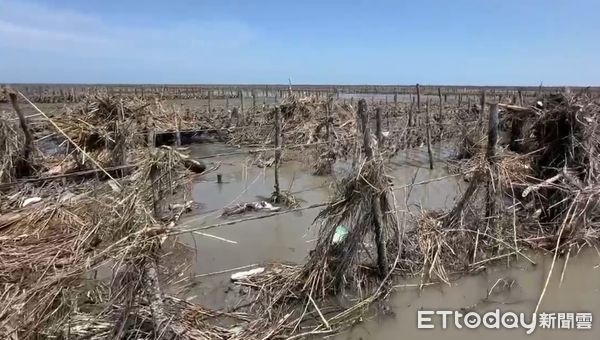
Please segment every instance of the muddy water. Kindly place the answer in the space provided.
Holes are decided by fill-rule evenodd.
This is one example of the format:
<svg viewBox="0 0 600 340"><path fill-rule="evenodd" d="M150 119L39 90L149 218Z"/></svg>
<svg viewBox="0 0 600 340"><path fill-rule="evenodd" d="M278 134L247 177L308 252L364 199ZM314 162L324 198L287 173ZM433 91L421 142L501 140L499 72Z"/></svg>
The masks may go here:
<svg viewBox="0 0 600 340"><path fill-rule="evenodd" d="M441 323L437 321L435 329L417 329L417 310L461 310L465 313L473 311L482 314L499 309L503 312L510 311L528 313L527 320L531 319L531 313L534 311L552 261L552 256L537 255L534 259L537 265L524 261L509 266L499 266L492 268L481 274L462 278L448 286L430 286L420 292L418 288L412 286L398 289L392 296L389 302L393 311L392 315L378 317L367 321L348 332L335 336L338 340L347 339L490 339L524 338L533 339L598 339L600 326L594 324L592 330L553 330L537 328L532 335L526 335L524 329L456 329L451 321L446 330L441 329ZM555 313L560 312L591 312L595 318L600 316L600 258L594 249L586 249L577 256L570 258L560 287L560 277L565 263L560 258L556 264L539 312ZM489 291L496 285L489 297ZM593 324L599 322L593 319Z"/></svg>
<svg viewBox="0 0 600 340"><path fill-rule="evenodd" d="M243 266L273 262L302 262L315 237L314 229L308 229L319 211L314 209L267 218L249 221L205 231L204 233L225 239L226 241L199 234L181 236L179 240L195 251L187 251L186 258L192 262L189 275L201 275ZM193 200L201 204L199 214L183 220L182 224L191 226L211 224L254 215L250 213L224 218L220 217L223 207L239 203L268 199L274 189L273 168L264 169L249 164L253 158L245 155L237 155L209 160L221 163L218 171L204 178L202 182L196 183L193 188ZM286 162L280 170L280 188L294 192L296 197L310 203L324 202L328 196L326 178L313 176L302 170L302 164L294 162ZM230 273L219 275L203 276L192 280L197 286L191 291L203 305L215 308L222 308L227 304L225 291ZM238 149L226 148L216 144L193 145L192 155L198 156L239 151ZM222 184L215 183L217 173L222 175Z"/></svg>
<svg viewBox="0 0 600 340"><path fill-rule="evenodd" d="M428 286L421 292L413 287L400 287L390 300L393 315L380 316L366 321L348 332L338 335L336 339L390 339L407 338L412 339L442 337L454 339L467 337L497 339L508 336L519 337L524 336L524 330L498 331L441 329L417 330L417 309L465 309L482 312L495 309L530 312L534 309L552 257L537 256L537 266L521 263L493 268L482 274L463 278L447 286ZM317 227L311 225L318 212L319 208L250 221L203 231L222 240L200 234L180 236L179 240L188 247L174 247L166 265L174 268L184 263L189 264L189 269L181 273L193 283L187 293L194 301L213 308L222 308L237 303L238 296L228 288L230 272L219 274L212 273L254 264L261 265L272 261L302 263L313 246ZM223 207L231 204L266 199L273 191L273 168L262 169L250 164L251 159L246 154L208 159L221 164L218 170L193 185L193 199L201 205L198 213L181 221L183 225L196 226L217 223L228 220L220 216ZM421 209L449 209L465 186L454 177L449 177L446 169L438 162L435 170L428 170L427 152L420 149L402 152L390 162L388 173L393 176L398 209L405 209L405 185L432 180L429 184L415 186L410 193L408 208L413 211ZM556 288L562 265L554 267L559 274L552 280L541 310L551 312L579 312L583 311L600 312L600 271L596 266L600 261L595 252L587 251L571 259L561 289ZM311 175L310 165L297 162L285 162L280 172L282 188L291 190L306 205L326 201L330 194L330 178ZM219 144L192 145L192 155L200 156L239 151ZM565 332L537 330L532 338L562 339ZM438 147L434 150L436 159L445 159L451 155L451 149ZM510 283L510 289L501 281L486 300L487 292L499 279ZM591 332L578 331L573 333L575 339L586 338ZM335 170L340 177L349 166L341 163ZM222 174L224 184L216 183L216 173ZM229 217L236 220L242 216ZM400 284L415 284L408 281Z"/></svg>

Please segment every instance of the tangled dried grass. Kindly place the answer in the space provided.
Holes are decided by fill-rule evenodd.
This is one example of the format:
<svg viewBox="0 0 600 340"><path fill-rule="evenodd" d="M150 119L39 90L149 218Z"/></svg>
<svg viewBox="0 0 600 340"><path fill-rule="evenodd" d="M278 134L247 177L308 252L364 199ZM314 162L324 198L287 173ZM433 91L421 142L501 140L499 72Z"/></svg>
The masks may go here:
<svg viewBox="0 0 600 340"><path fill-rule="evenodd" d="M0 117L0 152L2 155L2 159L0 159L0 183L6 183L13 182L17 177L17 165L24 143L24 139L18 128L8 116L3 113Z"/></svg>
<svg viewBox="0 0 600 340"><path fill-rule="evenodd" d="M381 224L384 246L388 254L396 254L398 243L398 225L394 211L389 190L389 179L383 170L382 160L375 158L362 164L359 169L357 174L351 174L339 183L330 205L320 212L316 219L321 225L316 247L305 268L305 272L308 279L305 286L309 287L323 297L339 291L347 282L366 282L364 267L369 267L369 259L377 258L377 253L373 253L376 241L373 229L375 225ZM345 240L338 244L333 244L333 238L338 226L347 226L349 232ZM376 200L372 197L379 197L383 221L376 221L375 210ZM370 274L378 272L374 270Z"/></svg>
<svg viewBox="0 0 600 340"><path fill-rule="evenodd" d="M179 154L171 150L160 149L151 153L135 173L119 181L100 182L92 185L85 183L78 187L70 186L77 194L46 190L43 201L20 208L14 208L0 217L0 262L1 294L4 308L0 311L0 334L8 338L33 338L37 336L49 337L67 334L110 334L117 337L127 337L147 328L135 315L144 314L143 307L152 310L151 316L163 315L159 289L153 263L160 242L158 236L167 231L162 223L153 217L152 204L157 195L170 198L185 185L184 175L185 165ZM109 284L109 294L96 301L92 298L104 284ZM161 332L163 320L155 320L151 332ZM113 275L96 280L96 275L112 268Z"/></svg>

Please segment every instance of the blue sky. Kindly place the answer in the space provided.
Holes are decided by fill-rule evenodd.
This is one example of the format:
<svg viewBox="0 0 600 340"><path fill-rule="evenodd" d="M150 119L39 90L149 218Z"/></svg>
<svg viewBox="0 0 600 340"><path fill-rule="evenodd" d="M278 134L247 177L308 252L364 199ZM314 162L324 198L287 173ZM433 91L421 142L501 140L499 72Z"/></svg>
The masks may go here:
<svg viewBox="0 0 600 340"><path fill-rule="evenodd" d="M531 85L600 85L600 21L596 18L600 12L600 0L556 0L356 1L304 1L160 0L135 1L129 0L0 0L0 82L174 83L286 83L289 78L297 84L415 84Z"/></svg>

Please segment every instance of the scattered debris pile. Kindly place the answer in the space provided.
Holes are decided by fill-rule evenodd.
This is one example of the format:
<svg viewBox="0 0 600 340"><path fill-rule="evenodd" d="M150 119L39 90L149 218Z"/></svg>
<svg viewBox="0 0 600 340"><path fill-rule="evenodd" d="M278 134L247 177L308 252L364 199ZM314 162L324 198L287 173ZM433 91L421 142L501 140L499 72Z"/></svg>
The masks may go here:
<svg viewBox="0 0 600 340"><path fill-rule="evenodd" d="M600 178L598 174L600 151L600 100L585 93L548 95L533 107L503 105L509 138L498 145L488 143L488 148L478 147L478 153L462 163L462 171L469 174L469 186L453 210L447 213L437 212L425 212L407 238L417 238L420 251L412 254L422 260L424 281L432 279L448 282L450 273L478 270L489 261L516 256L532 261L523 252L524 247L543 248L559 254L570 252L573 246L597 245L600 238Z"/></svg>

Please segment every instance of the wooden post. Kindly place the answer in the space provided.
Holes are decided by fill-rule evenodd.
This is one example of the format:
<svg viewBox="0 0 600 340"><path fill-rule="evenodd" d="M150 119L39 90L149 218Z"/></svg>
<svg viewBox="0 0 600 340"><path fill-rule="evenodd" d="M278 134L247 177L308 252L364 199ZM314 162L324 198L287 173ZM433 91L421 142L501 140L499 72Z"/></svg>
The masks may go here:
<svg viewBox="0 0 600 340"><path fill-rule="evenodd" d="M177 128L175 135L176 135L176 146L180 146L182 145L181 134L179 127L178 125Z"/></svg>
<svg viewBox="0 0 600 340"><path fill-rule="evenodd" d="M240 115L237 107L234 107L231 114L232 118L235 119L235 126L238 127L240 126Z"/></svg>
<svg viewBox="0 0 600 340"><path fill-rule="evenodd" d="M275 151L274 174L274 178L275 182L274 187L275 190L274 195L275 199L278 200L280 196L279 170L281 152L281 125L280 108L275 106L275 123L274 121L275 127Z"/></svg>
<svg viewBox="0 0 600 340"><path fill-rule="evenodd" d="M328 142L330 141L331 131L330 132L331 126L331 114L333 101L333 97L329 95L326 105L326 141Z"/></svg>
<svg viewBox="0 0 600 340"><path fill-rule="evenodd" d="M440 142L442 141L443 137L444 128L443 125L443 106L444 102L442 100L442 95L441 88L438 88L439 106L439 114L438 118L439 130L439 138Z"/></svg>
<svg viewBox="0 0 600 340"><path fill-rule="evenodd" d="M211 106L212 98L212 89L209 89L208 92L208 112L209 114L212 113L212 104Z"/></svg>
<svg viewBox="0 0 600 340"><path fill-rule="evenodd" d="M227 92L225 95L225 109L228 110L229 108L229 95Z"/></svg>
<svg viewBox="0 0 600 340"><path fill-rule="evenodd" d="M256 112L256 91L254 88L251 93L252 97L252 111L255 112Z"/></svg>
<svg viewBox="0 0 600 340"><path fill-rule="evenodd" d="M159 182L160 178L159 174L159 170L156 164L151 166L150 171L149 178L150 182L150 186L152 193L153 209L154 217L159 221L162 217L162 207L161 203L162 195L161 195Z"/></svg>
<svg viewBox="0 0 600 340"><path fill-rule="evenodd" d="M263 100L263 106L266 106L268 94L269 92L268 85L265 85L265 90Z"/></svg>
<svg viewBox="0 0 600 340"><path fill-rule="evenodd" d="M27 163L16 171L22 171L25 172L18 175L30 175L31 170L33 169L32 157L33 147L34 149L33 141L34 143L33 137L28 125L27 121L19 107L16 93L10 90L5 90L5 93L7 93L12 106L18 116L21 128L23 130L25 141L22 152L23 160Z"/></svg>
<svg viewBox="0 0 600 340"><path fill-rule="evenodd" d="M416 84L416 95L417 107L417 111L416 109L417 116L419 116L421 111L421 102L420 89L420 85L418 84ZM409 112L409 119L408 124L409 126L413 126L414 124L413 116L413 112Z"/></svg>
<svg viewBox="0 0 600 340"><path fill-rule="evenodd" d="M156 133L154 128L150 126L148 126L147 131L147 146L150 148L154 148L156 144Z"/></svg>
<svg viewBox="0 0 600 340"><path fill-rule="evenodd" d="M509 150L517 152L521 152L523 139L523 122L522 113L514 111L510 113L511 115L511 122L510 139Z"/></svg>
<svg viewBox="0 0 600 340"><path fill-rule="evenodd" d="M240 115L244 116L244 101L243 90L240 89L239 93L240 103Z"/></svg>
<svg viewBox="0 0 600 340"><path fill-rule="evenodd" d="M523 95L521 90L518 90L519 104L521 106L523 106L524 102L523 101Z"/></svg>
<svg viewBox="0 0 600 340"><path fill-rule="evenodd" d="M487 188L487 198L486 217L489 220L491 229L497 231L497 198L500 191L497 170L496 153L495 151L498 138L498 129L499 121L497 104L492 104L490 108L488 134L488 142L486 156L491 173Z"/></svg>
<svg viewBox="0 0 600 340"><path fill-rule="evenodd" d="M378 259L379 276L384 279L387 275L388 269L387 253L385 245L383 226L383 215L381 207L381 202L380 193L374 193L373 196L372 206L374 218L373 224L375 236L375 240L377 248ZM358 103L358 114L360 118L363 132L363 140L366 156L368 160L372 160L374 156L370 141L371 139L368 122L368 115L367 104L364 99L360 99Z"/></svg>
<svg viewBox="0 0 600 340"><path fill-rule="evenodd" d="M376 111L376 133L378 145L379 150L382 150L383 146L383 138L382 123L382 119L381 108L377 106Z"/></svg>
<svg viewBox="0 0 600 340"><path fill-rule="evenodd" d="M482 126L482 124L485 112L486 95L485 90L482 90L480 101L480 115L478 119L479 125L480 126Z"/></svg>
<svg viewBox="0 0 600 340"><path fill-rule="evenodd" d="M388 133L391 133L391 130L389 117L390 109L388 108L387 107L385 113L386 117L386 121L387 129Z"/></svg>
<svg viewBox="0 0 600 340"><path fill-rule="evenodd" d="M490 162L494 160L495 156L495 147L497 142L498 134L498 126L499 122L498 113L498 109L497 104L490 104L490 111L488 133L488 142L486 154L486 159Z"/></svg>
<svg viewBox="0 0 600 340"><path fill-rule="evenodd" d="M409 108L408 117L408 126L411 126L412 122L414 109L415 103L415 97L411 96L411 103ZM409 131L413 131L411 128Z"/></svg>
<svg viewBox="0 0 600 340"><path fill-rule="evenodd" d="M434 169L433 160L433 158L431 146L431 138L430 125L431 127L430 120L429 99L426 102L426 134L427 148L429 159L430 169Z"/></svg>
<svg viewBox="0 0 600 340"><path fill-rule="evenodd" d="M122 97L119 99L120 103L120 114L116 124L116 134L113 147L112 145L112 165L118 167L126 164L127 154L126 143L127 133L124 129L125 121L125 115L123 103L123 99ZM120 177L124 177L124 170L121 169L118 173L119 173Z"/></svg>

